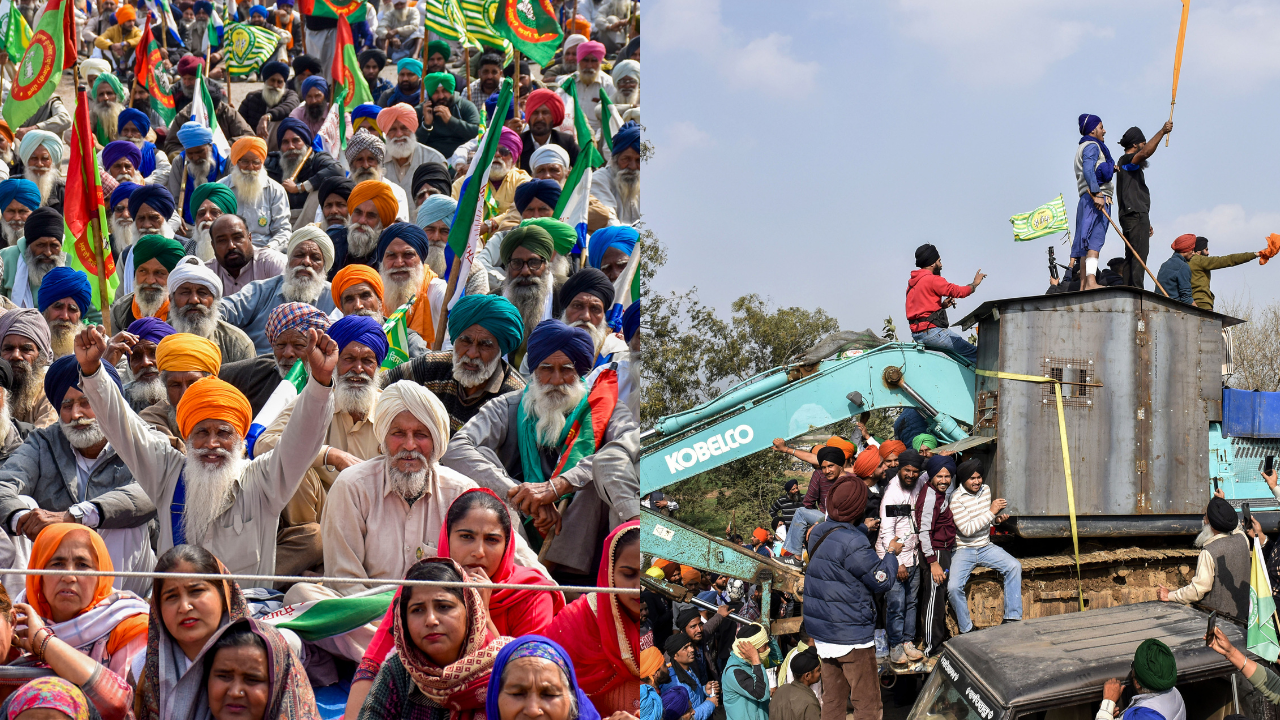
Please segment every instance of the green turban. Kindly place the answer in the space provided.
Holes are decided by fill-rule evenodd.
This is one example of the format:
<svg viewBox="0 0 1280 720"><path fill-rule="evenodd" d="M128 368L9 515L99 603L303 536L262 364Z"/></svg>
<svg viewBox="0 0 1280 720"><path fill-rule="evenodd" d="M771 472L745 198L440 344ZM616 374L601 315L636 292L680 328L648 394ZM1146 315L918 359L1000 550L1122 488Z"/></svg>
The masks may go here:
<svg viewBox="0 0 1280 720"><path fill-rule="evenodd" d="M117 102L128 105L129 100L119 79L110 73L101 73L95 81L91 99L96 102L98 89L104 82L111 86L117 96Z"/></svg>
<svg viewBox="0 0 1280 720"><path fill-rule="evenodd" d="M548 262L554 253L554 242L550 233L544 228L534 225L521 225L507 232L503 238L500 249L500 260L504 266L510 261L514 250L520 247L524 247Z"/></svg>
<svg viewBox="0 0 1280 720"><path fill-rule="evenodd" d="M536 226L545 229L553 240L556 254L564 256L569 254L578 239L576 229L565 222L549 217L527 219L522 221L520 226Z"/></svg>
<svg viewBox="0 0 1280 720"><path fill-rule="evenodd" d="M429 99L439 85L444 85L450 94L454 93L456 88L456 79L451 73L428 73L423 80L423 99Z"/></svg>
<svg viewBox="0 0 1280 720"><path fill-rule="evenodd" d="M1133 664L1133 670L1136 680L1143 688L1156 692L1162 692L1174 686L1177 680L1177 668L1174 656L1170 648L1160 640L1152 638L1142 642L1135 652Z"/></svg>
<svg viewBox="0 0 1280 720"><path fill-rule="evenodd" d="M173 238L168 238L155 234L149 234L141 237L134 247L133 260L135 269L152 259L156 259L168 271L172 271L185 254L183 245Z"/></svg>
<svg viewBox="0 0 1280 720"><path fill-rule="evenodd" d="M523 321L520 313L514 305L503 296L487 295L466 295L457 302L448 314L448 329L452 342L456 343L459 335L473 325L479 325L492 334L496 338L501 354L506 355L518 348L523 339Z"/></svg>
<svg viewBox="0 0 1280 720"><path fill-rule="evenodd" d="M927 447L935 450L938 446L938 441L936 437L930 434L924 433L916 435L912 442L912 448L919 453L922 447Z"/></svg>
<svg viewBox="0 0 1280 720"><path fill-rule="evenodd" d="M448 43L442 40L433 40L428 43L427 59L429 59L433 54L440 53L447 62L451 57L451 49Z"/></svg>
<svg viewBox="0 0 1280 720"><path fill-rule="evenodd" d="M210 200L221 209L224 214L238 214L238 203L233 191L227 186L214 182L207 182L195 188L189 200L193 218L195 213L205 200Z"/></svg>

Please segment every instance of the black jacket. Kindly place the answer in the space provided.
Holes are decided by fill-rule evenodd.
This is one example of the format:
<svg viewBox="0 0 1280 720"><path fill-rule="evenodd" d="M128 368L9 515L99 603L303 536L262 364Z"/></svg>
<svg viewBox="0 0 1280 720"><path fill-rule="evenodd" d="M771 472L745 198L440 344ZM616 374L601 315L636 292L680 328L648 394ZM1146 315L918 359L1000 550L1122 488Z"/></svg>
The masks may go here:
<svg viewBox="0 0 1280 720"><path fill-rule="evenodd" d="M327 279L332 281L337 272L349 265L366 265L378 270L378 263L374 256L362 257L354 257L349 255L347 239L347 229L343 227L334 227L326 230L334 246L334 261L329 271Z"/></svg>
<svg viewBox="0 0 1280 720"><path fill-rule="evenodd" d="M423 106L419 105L415 109L418 113L420 124L415 133L419 142L435 149L447 159L454 153L458 146L477 137L481 120L480 115L475 105L455 93L449 108L452 116L448 123L434 123L429 130L421 124Z"/></svg>
<svg viewBox="0 0 1280 720"><path fill-rule="evenodd" d="M247 94L238 109L241 116L250 127L256 129L261 117L265 114L269 116L269 122L279 122L289 115L300 103L299 94L287 87L280 103L272 107L268 108L260 90Z"/></svg>
<svg viewBox="0 0 1280 720"><path fill-rule="evenodd" d="M566 150L569 157L570 167L575 162L579 151L576 141L571 135L552 129L549 138L549 143L558 145ZM531 156L535 150L535 143L531 131L525 131L521 136L523 144L519 167L531 175L533 174L533 169L529 164Z"/></svg>
<svg viewBox="0 0 1280 720"><path fill-rule="evenodd" d="M314 151L298 171L295 182L300 185L310 180L312 186L318 188L319 184L328 177L343 175L343 170L328 152L315 153ZM269 152L264 167L269 177L278 183L282 183L284 178L280 151ZM307 191L299 193L287 193L291 209L302 209L309 194Z"/></svg>

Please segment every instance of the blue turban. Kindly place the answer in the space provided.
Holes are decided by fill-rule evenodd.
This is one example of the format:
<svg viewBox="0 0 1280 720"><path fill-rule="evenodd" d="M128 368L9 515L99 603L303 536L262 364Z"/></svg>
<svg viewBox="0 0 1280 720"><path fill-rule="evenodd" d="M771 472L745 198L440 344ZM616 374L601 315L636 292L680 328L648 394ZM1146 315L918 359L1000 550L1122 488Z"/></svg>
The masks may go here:
<svg viewBox="0 0 1280 720"><path fill-rule="evenodd" d="M39 208L41 204L41 197L37 186L31 181L24 178L10 178L0 183L0 212L5 211L14 200L33 211Z"/></svg>
<svg viewBox="0 0 1280 720"><path fill-rule="evenodd" d="M351 118L352 122L361 118L373 119L376 125L376 119L379 113L383 108L375 104L369 103L358 105L351 113Z"/></svg>
<svg viewBox="0 0 1280 720"><path fill-rule="evenodd" d="M267 17L267 9L262 5L255 5L250 8L250 15L251 17L256 14L261 14L264 18Z"/></svg>
<svg viewBox="0 0 1280 720"><path fill-rule="evenodd" d="M173 215L176 205L173 197L168 189L162 185L144 185L137 189L129 198L129 208L130 216L136 218L141 205L146 204L167 220Z"/></svg>
<svg viewBox="0 0 1280 720"><path fill-rule="evenodd" d="M1078 119L1078 123L1080 135L1084 136L1088 135L1102 122L1098 116L1089 114L1081 114ZM617 142L615 137L615 148Z"/></svg>
<svg viewBox="0 0 1280 720"><path fill-rule="evenodd" d="M286 80L288 80L290 69L286 63L278 61L271 61L262 65L260 75L263 81L273 75L280 75Z"/></svg>
<svg viewBox="0 0 1280 720"><path fill-rule="evenodd" d="M103 170L109 170L117 161L128 158L136 171L140 167L142 160L141 150L130 140L124 139L110 142L103 149L101 154Z"/></svg>
<svg viewBox="0 0 1280 720"><path fill-rule="evenodd" d="M950 473L953 483L957 475L957 467L952 455L941 455L936 453L931 455L925 462L923 470L932 478L938 472L944 468L948 469Z"/></svg>
<svg viewBox="0 0 1280 720"><path fill-rule="evenodd" d="M407 70L412 72L420 78L423 76L423 63L419 60L412 58L403 58L397 62L397 73L402 72Z"/></svg>
<svg viewBox="0 0 1280 720"><path fill-rule="evenodd" d="M310 89L315 88L319 89L328 98L329 85L321 75L311 75L302 82L301 91L303 101L309 93Z"/></svg>
<svg viewBox="0 0 1280 720"><path fill-rule="evenodd" d="M622 320L622 331L624 335L624 340L629 344L639 329L641 317L641 301L638 300L631 303L624 312Z"/></svg>
<svg viewBox="0 0 1280 720"><path fill-rule="evenodd" d="M127 108L120 113L118 121L118 132L123 130L124 125L131 123L136 127L141 135L146 136L152 127L148 116L135 108Z"/></svg>
<svg viewBox="0 0 1280 720"><path fill-rule="evenodd" d="M44 379L44 388L46 396L56 412L60 412L61 405L68 390L72 388L80 390L79 381L80 366L74 355L66 355L54 361L47 370ZM102 362L100 366L116 384L118 389L121 385L120 378L115 368L110 363Z"/></svg>
<svg viewBox="0 0 1280 720"><path fill-rule="evenodd" d="M296 118L290 117L285 117L279 124L277 128L276 135L277 145L282 139L285 131L291 131L303 139L307 146L311 146L315 137L304 122Z"/></svg>
<svg viewBox="0 0 1280 720"><path fill-rule="evenodd" d="M690 706L688 691L677 682L667 686L661 694L663 709L663 720L679 720L689 712Z"/></svg>
<svg viewBox="0 0 1280 720"><path fill-rule="evenodd" d="M527 339L527 347L526 360L531 371L536 369L546 358L558 351L563 351L569 358L580 376L586 375L592 369L596 356L593 340L588 332L584 329L567 325L559 320L550 319L541 321Z"/></svg>
<svg viewBox="0 0 1280 720"><path fill-rule="evenodd" d="M116 188L111 194L109 200L110 205L108 209L109 213L122 202L127 202L134 192L142 187L142 185L127 181L118 184Z"/></svg>
<svg viewBox="0 0 1280 720"><path fill-rule="evenodd" d="M590 236L588 248L588 266L596 268L600 268L605 252L611 247L615 247L629 256L633 254L635 246L638 240L638 232L630 226L618 225L600 229Z"/></svg>
<svg viewBox="0 0 1280 720"><path fill-rule="evenodd" d="M374 257L380 263L387 249L393 240L398 238L410 245L414 249L421 259L425 259L427 255L429 244L424 230L413 224L402 222L396 222L384 229L380 236Z"/></svg>
<svg viewBox="0 0 1280 720"><path fill-rule="evenodd" d="M190 149L204 145L211 144L213 137L211 130L198 122L190 121L182 126L177 132L177 136L184 149Z"/></svg>
<svg viewBox="0 0 1280 720"><path fill-rule="evenodd" d="M82 316L87 313L92 301L92 292L87 276L83 272L67 267L55 267L46 274L38 290L38 308L42 314L52 304L65 298L74 299Z"/></svg>
<svg viewBox="0 0 1280 720"><path fill-rule="evenodd" d="M428 196L419 206L417 214L417 225L425 230L427 226L443 220L450 229L456 212L457 202L448 195L437 194Z"/></svg>
<svg viewBox="0 0 1280 720"><path fill-rule="evenodd" d="M633 148L640 153L640 146L641 130L639 124L634 121L629 121L622 126L613 138L612 156L616 156L620 154L625 150L629 148Z"/></svg>
<svg viewBox="0 0 1280 720"><path fill-rule="evenodd" d="M488 97L484 103L487 117L491 122L493 117L499 97L498 93L495 92ZM507 106L507 111L505 120L514 118L514 103Z"/></svg>
<svg viewBox="0 0 1280 720"><path fill-rule="evenodd" d="M374 352L379 365L385 360L389 350L388 339L385 332L379 323L371 317L363 315L347 315L333 323L325 332L337 343L339 354L352 342L356 342L369 348Z"/></svg>
<svg viewBox="0 0 1280 720"><path fill-rule="evenodd" d="M213 11L213 4L208 0L197 0L194 4L194 12L198 14L202 11L207 15L212 15Z"/></svg>
<svg viewBox="0 0 1280 720"><path fill-rule="evenodd" d="M148 316L136 320L128 326L127 331L142 340L158 344L163 338L177 333L175 329L166 322L153 316Z"/></svg>
<svg viewBox="0 0 1280 720"><path fill-rule="evenodd" d="M523 213L532 200L536 198L553 209L557 206L561 195L562 189L558 182L548 179L531 179L517 186L514 193L514 203L518 211Z"/></svg>
<svg viewBox="0 0 1280 720"><path fill-rule="evenodd" d="M494 336L498 344L501 354L506 355L518 348L523 339L524 329L522 317L518 309L507 299L498 295L469 295L461 297L448 314L448 330L452 341L456 344L457 337L468 328L478 324Z"/></svg>

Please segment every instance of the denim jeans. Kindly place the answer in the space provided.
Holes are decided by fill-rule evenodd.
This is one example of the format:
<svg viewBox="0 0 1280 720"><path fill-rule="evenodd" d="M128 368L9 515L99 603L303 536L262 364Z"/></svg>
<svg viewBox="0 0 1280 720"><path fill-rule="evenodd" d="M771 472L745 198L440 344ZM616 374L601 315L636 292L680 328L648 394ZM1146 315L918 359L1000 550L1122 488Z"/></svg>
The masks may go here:
<svg viewBox="0 0 1280 720"><path fill-rule="evenodd" d="M787 529L786 538L783 549L799 557L804 544L805 536L809 528L825 520L826 516L821 510L802 507L796 509L791 522Z"/></svg>
<svg viewBox="0 0 1280 720"><path fill-rule="evenodd" d="M920 575L921 565L917 563L908 569L909 573L906 580L896 579L885 595L887 609L886 632L890 648L908 642L914 641L916 628Z"/></svg>
<svg viewBox="0 0 1280 720"><path fill-rule="evenodd" d="M972 364L976 364L977 354L976 346L971 344L955 332L949 329L936 327L920 332L913 332L912 337L916 342L932 348L953 352Z"/></svg>
<svg viewBox="0 0 1280 720"><path fill-rule="evenodd" d="M948 594L961 633L970 632L973 628L965 593L965 586L974 567L992 567L1004 577L1004 600L1003 619L1020 620L1022 615L1021 586L1021 567L1019 562L1008 553L996 545L989 543L980 547L957 548L952 558L948 586Z"/></svg>

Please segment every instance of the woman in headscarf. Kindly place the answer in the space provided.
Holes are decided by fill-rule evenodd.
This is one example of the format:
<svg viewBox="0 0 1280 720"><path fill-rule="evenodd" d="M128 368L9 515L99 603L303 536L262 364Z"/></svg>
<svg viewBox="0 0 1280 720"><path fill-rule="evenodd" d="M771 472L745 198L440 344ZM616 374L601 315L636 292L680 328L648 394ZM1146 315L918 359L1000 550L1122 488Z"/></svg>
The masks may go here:
<svg viewBox="0 0 1280 720"><path fill-rule="evenodd" d="M0 708L0 718L7 720L15 720L20 717L39 718L65 717L69 720L98 720L103 716L98 713L83 691L73 683L58 677L41 677L24 685L7 698Z"/></svg>
<svg viewBox="0 0 1280 720"><path fill-rule="evenodd" d="M403 719L408 720L485 720L484 699L496 655L512 639L499 635L490 620L479 591L468 587L402 587L391 604L395 654L382 663L359 713L359 720ZM416 563L408 572L407 579L452 582L465 582L464 570L453 560L446 558L427 558ZM370 668L367 658L357 671L356 680L365 679Z"/></svg>
<svg viewBox="0 0 1280 720"><path fill-rule="evenodd" d="M218 638L205 656L204 673L206 681L201 705L206 706L213 720L287 720L320 717L313 694L301 666L281 634L268 625L251 620L244 620L229 626Z"/></svg>
<svg viewBox="0 0 1280 720"><path fill-rule="evenodd" d="M636 714L639 704L639 636L638 627L642 603L639 595L604 594L588 593L581 596L559 613L544 632L546 636L564 646L581 672L580 685L603 716L619 711ZM607 538L596 584L603 587L638 589L640 575L639 520L619 525Z"/></svg>
<svg viewBox="0 0 1280 720"><path fill-rule="evenodd" d="M600 714L578 684L573 662L565 649L555 642L537 635L525 635L512 641L499 653L494 665L486 697L485 713L488 720L516 720L523 717L534 717L539 713L548 720L600 720Z"/></svg>
<svg viewBox="0 0 1280 720"><path fill-rule="evenodd" d="M138 720L161 720L208 717L208 691L204 676L205 658L221 636L232 626L247 621L255 635L270 639L271 657L277 656L277 630L248 619L247 605L237 584L230 580L169 579L159 575L153 582L147 650L143 667L134 669L138 687L133 709ZM290 699L281 702L280 712L271 720L313 720L319 717L312 691L299 661L291 657L287 671L273 672L272 699L283 693ZM223 563L199 545L176 545L160 557L155 567L156 573L229 574Z"/></svg>

